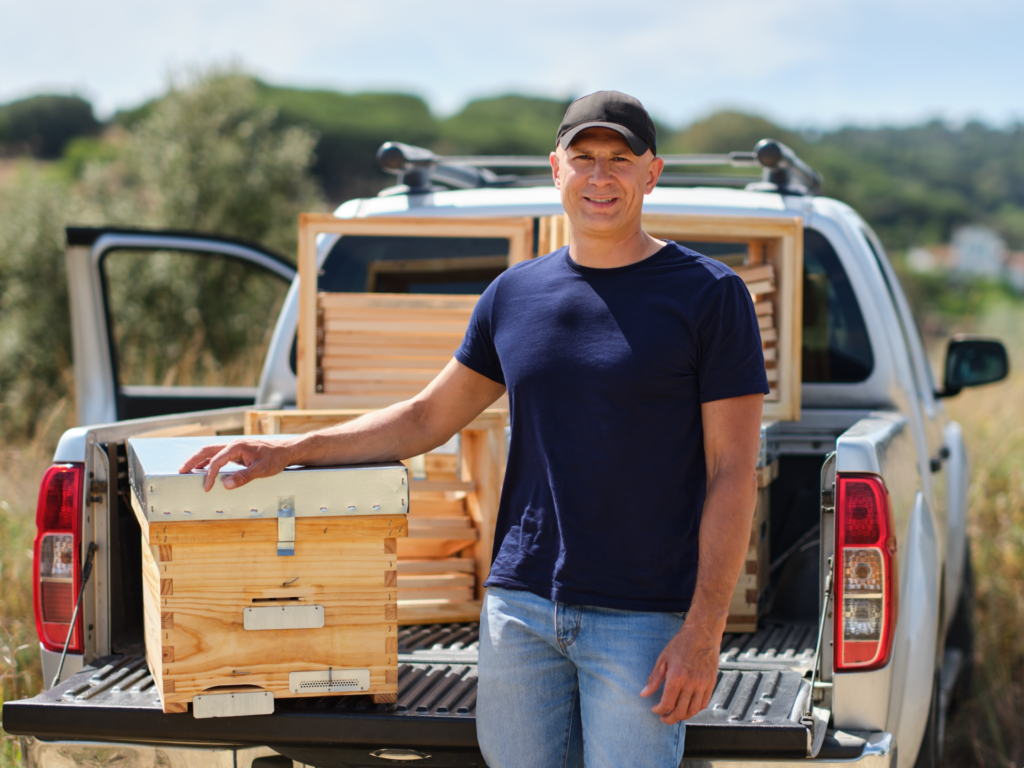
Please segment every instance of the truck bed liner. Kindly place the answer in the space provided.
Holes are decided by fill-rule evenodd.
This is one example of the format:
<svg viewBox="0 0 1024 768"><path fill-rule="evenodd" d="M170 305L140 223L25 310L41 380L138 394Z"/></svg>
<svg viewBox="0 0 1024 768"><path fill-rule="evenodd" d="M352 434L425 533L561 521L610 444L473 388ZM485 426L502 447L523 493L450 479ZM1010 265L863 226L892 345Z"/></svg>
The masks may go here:
<svg viewBox="0 0 1024 768"><path fill-rule="evenodd" d="M336 696L277 700L274 715L196 720L189 714L163 714L144 657L112 656L99 659L67 681L29 700L5 702L3 724L6 731L40 738L210 744L259 744L300 747L363 745L375 747L441 747L476 750L475 720L477 685L478 624L407 626L399 636L399 696L397 704L373 704L368 696ZM803 675L813 655L813 628L800 625L770 625L751 635L725 635L719 679L710 707L687 724L686 752L689 757L756 754L780 757L803 757L807 748L807 729L801 724L798 704L810 689Z"/></svg>

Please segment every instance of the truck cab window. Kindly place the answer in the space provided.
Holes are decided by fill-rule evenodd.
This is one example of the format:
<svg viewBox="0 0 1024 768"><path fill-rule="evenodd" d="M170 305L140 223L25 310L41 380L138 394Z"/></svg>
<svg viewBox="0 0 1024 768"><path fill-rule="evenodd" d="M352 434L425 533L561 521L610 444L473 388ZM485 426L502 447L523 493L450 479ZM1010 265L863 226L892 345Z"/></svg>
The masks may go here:
<svg viewBox="0 0 1024 768"><path fill-rule="evenodd" d="M253 264L218 254L170 250L119 249L108 252L102 259L112 350L120 386L195 387L256 387L275 322L289 285L283 279Z"/></svg>
<svg viewBox="0 0 1024 768"><path fill-rule="evenodd" d="M510 244L506 238L428 237L412 236L358 236L348 235L338 239L323 263L318 283L319 290L331 292L437 293L442 294L480 294L507 267Z"/></svg>
<svg viewBox="0 0 1024 768"><path fill-rule="evenodd" d="M873 368L873 355L864 321L852 287L833 247L819 231L808 228L804 230L804 261L802 343L802 382L807 383L854 383L866 380Z"/></svg>

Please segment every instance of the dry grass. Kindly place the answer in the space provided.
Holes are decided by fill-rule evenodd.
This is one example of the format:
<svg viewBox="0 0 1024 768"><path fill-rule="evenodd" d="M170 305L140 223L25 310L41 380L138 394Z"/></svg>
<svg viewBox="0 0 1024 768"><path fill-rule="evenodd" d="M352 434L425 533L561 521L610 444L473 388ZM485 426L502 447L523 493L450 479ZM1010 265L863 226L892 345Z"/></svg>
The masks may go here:
<svg viewBox="0 0 1024 768"><path fill-rule="evenodd" d="M32 587L33 544L35 533L35 512L40 479L51 462L57 438L73 421L73 406L67 401L61 401L46 415L34 440L18 449L0 444L0 509L0 610L0 702L32 696L42 688L39 648L34 619ZM0 729L0 767L20 765L20 751L16 740Z"/></svg>
<svg viewBox="0 0 1024 768"><path fill-rule="evenodd" d="M999 336L1007 343L1012 364L1009 381L976 390L969 390L947 402L948 414L962 425L973 469L970 499L969 531L976 584L976 638L972 697L961 706L947 725L944 766L1019 767L1024 765L1024 369L1024 341L1019 334L1024 325L1024 306L1019 305L994 312L972 329Z"/></svg>

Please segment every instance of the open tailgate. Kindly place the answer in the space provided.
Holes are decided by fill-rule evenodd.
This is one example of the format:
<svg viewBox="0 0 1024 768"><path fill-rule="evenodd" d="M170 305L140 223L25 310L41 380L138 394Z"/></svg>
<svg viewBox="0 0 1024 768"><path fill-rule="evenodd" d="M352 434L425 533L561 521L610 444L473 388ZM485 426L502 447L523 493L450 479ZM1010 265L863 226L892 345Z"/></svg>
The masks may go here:
<svg viewBox="0 0 1024 768"><path fill-rule="evenodd" d="M144 657L114 656L99 659L53 689L26 700L5 702L2 727L9 733L49 740L75 740L212 745L268 745L315 765L314 752L348 747L360 751L390 747L429 750L438 761L447 755L451 765L472 765L479 757L475 728L478 624L457 624L404 627L400 634L399 698L396 704L373 704L367 696L340 696L277 700L274 715L196 720L191 714L163 714ZM805 673L813 662L816 628L810 625L769 625L754 633L724 636L719 680L709 708L689 721L686 736L686 757L753 756L783 758L806 758L811 734L799 719L810 688Z"/></svg>

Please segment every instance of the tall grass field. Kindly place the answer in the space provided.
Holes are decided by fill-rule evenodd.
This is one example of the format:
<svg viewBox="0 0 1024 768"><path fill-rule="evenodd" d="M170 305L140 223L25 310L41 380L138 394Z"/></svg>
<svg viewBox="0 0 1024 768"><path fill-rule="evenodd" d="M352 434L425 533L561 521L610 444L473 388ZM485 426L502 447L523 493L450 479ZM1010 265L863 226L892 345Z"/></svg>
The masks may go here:
<svg viewBox="0 0 1024 768"><path fill-rule="evenodd" d="M1024 302L1003 303L978 320L944 323L946 330L970 330L999 336L1008 344L1012 372L1006 382L965 392L945 402L949 416L962 424L973 469L970 491L969 530L976 588L976 636L972 696L955 710L947 725L943 764L950 768L964 766L1004 767L1024 765L1024 334ZM62 399L48 412L33 441L20 446L0 445L0 700L6 701L35 695L42 685L32 603L32 551L37 485L49 462L58 436L73 419L71 403ZM22 764L17 740L0 730L0 768ZM933 337L932 359L941 360L943 338Z"/></svg>

